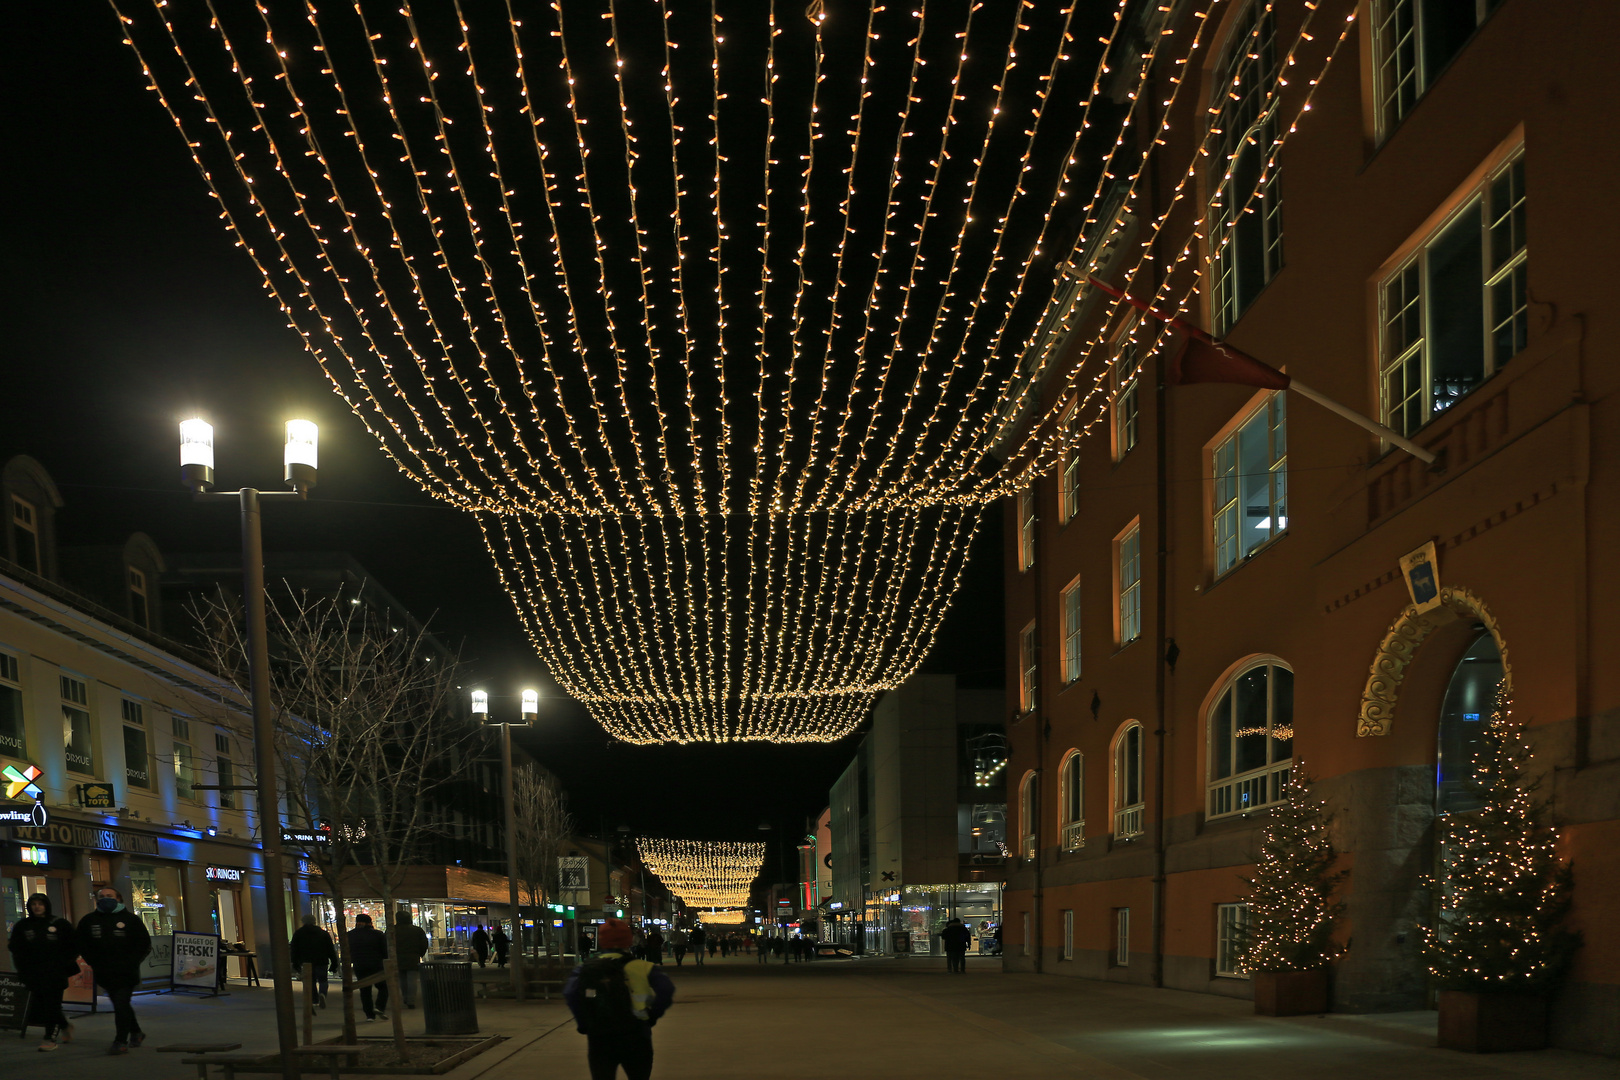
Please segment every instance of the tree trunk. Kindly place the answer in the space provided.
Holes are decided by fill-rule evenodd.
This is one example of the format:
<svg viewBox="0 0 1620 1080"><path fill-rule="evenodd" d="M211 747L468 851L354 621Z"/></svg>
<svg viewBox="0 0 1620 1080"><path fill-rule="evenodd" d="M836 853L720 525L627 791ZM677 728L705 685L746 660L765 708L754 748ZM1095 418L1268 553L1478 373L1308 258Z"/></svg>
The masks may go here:
<svg viewBox="0 0 1620 1080"><path fill-rule="evenodd" d="M339 972L341 984L344 1031L344 1042L353 1045L358 1037L355 1013L355 994L352 964L347 936L345 909L346 903L341 887L336 882L336 871L329 876L323 872L322 876L329 890L328 894L335 909L335 918L337 929L336 940L339 956Z"/></svg>

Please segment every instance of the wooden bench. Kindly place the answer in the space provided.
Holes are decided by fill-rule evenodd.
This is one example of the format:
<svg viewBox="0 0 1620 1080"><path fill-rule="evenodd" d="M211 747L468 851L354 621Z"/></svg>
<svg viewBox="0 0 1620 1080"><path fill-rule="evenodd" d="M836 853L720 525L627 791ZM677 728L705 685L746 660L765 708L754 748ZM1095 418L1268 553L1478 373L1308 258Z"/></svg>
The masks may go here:
<svg viewBox="0 0 1620 1080"><path fill-rule="evenodd" d="M264 1062L266 1055L260 1054L225 1054L221 1053L182 1058L182 1064L195 1064L198 1068L198 1080L209 1080L209 1066L219 1066L222 1080L234 1080L236 1068L240 1066L260 1065Z"/></svg>
<svg viewBox="0 0 1620 1080"><path fill-rule="evenodd" d="M371 1047L358 1044L321 1044L297 1047L291 1052L300 1056L327 1057L332 1080L339 1080L340 1074L339 1057L351 1057Z"/></svg>
<svg viewBox="0 0 1620 1080"><path fill-rule="evenodd" d="M156 1048L157 1052L197 1054L224 1053L241 1048L241 1043L176 1043L162 1046Z"/></svg>

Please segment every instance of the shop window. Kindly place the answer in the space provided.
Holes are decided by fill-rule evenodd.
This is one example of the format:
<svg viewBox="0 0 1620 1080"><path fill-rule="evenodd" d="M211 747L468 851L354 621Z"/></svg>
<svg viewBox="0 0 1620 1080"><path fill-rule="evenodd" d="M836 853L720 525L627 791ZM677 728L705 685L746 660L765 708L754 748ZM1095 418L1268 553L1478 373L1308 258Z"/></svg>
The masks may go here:
<svg viewBox="0 0 1620 1080"><path fill-rule="evenodd" d="M1465 45L1472 34L1503 0L1375 0L1373 11L1377 109L1380 139L1389 135Z"/></svg>
<svg viewBox="0 0 1620 1080"><path fill-rule="evenodd" d="M1249 908L1246 903L1217 904L1217 939L1215 973L1218 977L1239 978L1249 978L1248 973L1242 965L1246 948Z"/></svg>
<svg viewBox="0 0 1620 1080"><path fill-rule="evenodd" d="M1064 760L1060 773L1061 796L1060 816L1062 850L1075 852L1084 846L1084 757L1078 750L1071 750Z"/></svg>
<svg viewBox="0 0 1620 1080"><path fill-rule="evenodd" d="M1281 800L1292 768L1293 671L1275 661L1264 661L1245 668L1230 679L1217 698L1209 718L1209 771L1207 814L1211 818L1246 812Z"/></svg>
<svg viewBox="0 0 1620 1080"><path fill-rule="evenodd" d="M1064 909L1063 914L1063 945L1061 959L1067 961L1072 961L1074 957L1074 913L1072 909Z"/></svg>
<svg viewBox="0 0 1620 1080"><path fill-rule="evenodd" d="M1117 642L1121 647L1140 638L1142 630L1142 612L1140 534L1139 525L1134 524L1115 541L1115 568L1117 615Z"/></svg>
<svg viewBox="0 0 1620 1080"><path fill-rule="evenodd" d="M1143 834L1145 806L1142 779L1142 729L1139 723L1131 722L1117 738L1114 753L1114 835L1116 839L1125 839Z"/></svg>
<svg viewBox="0 0 1620 1080"><path fill-rule="evenodd" d="M1063 437L1068 441L1062 457L1059 491L1059 522L1067 524L1078 512L1081 429L1078 423L1078 402L1072 402L1064 412L1061 423Z"/></svg>
<svg viewBox="0 0 1620 1080"><path fill-rule="evenodd" d="M172 935L176 929L184 930L186 921L183 892L183 882L180 867L166 864L145 864L132 862L129 867L130 896L129 909L142 919L151 935Z"/></svg>
<svg viewBox="0 0 1620 1080"><path fill-rule="evenodd" d="M64 752L68 771L88 776L95 776L91 714L87 710L88 700L87 684L81 680L63 674L60 678L60 693L62 701Z"/></svg>
<svg viewBox="0 0 1620 1080"><path fill-rule="evenodd" d="M149 754L149 741L145 725L143 704L126 698L122 700L124 766L126 785L150 790L152 786L151 764Z"/></svg>
<svg viewBox="0 0 1620 1080"><path fill-rule="evenodd" d="M1019 556L1019 568L1021 572L1029 570L1033 566L1035 558L1036 518L1033 484L1019 491L1017 499L1019 530L1018 544Z"/></svg>
<svg viewBox="0 0 1620 1080"><path fill-rule="evenodd" d="M1114 909L1114 944L1112 960L1113 967L1125 967L1129 965L1130 955L1130 908L1125 907Z"/></svg>
<svg viewBox="0 0 1620 1080"><path fill-rule="evenodd" d="M1081 582L1077 579L1063 590L1060 599L1063 638L1062 679L1065 685L1078 680L1082 673L1081 628Z"/></svg>
<svg viewBox="0 0 1620 1080"><path fill-rule="evenodd" d="M20 682L20 666L18 656L5 652L0 652L0 755L20 759L26 758L26 746L22 688Z"/></svg>
<svg viewBox="0 0 1620 1080"><path fill-rule="evenodd" d="M1022 838L1021 853L1024 859L1033 861L1038 855L1038 790L1036 773L1027 773L1020 788L1020 825Z"/></svg>
<svg viewBox="0 0 1620 1080"><path fill-rule="evenodd" d="M1288 522L1287 495L1287 455L1285 397L1281 392L1272 394L1236 427L1236 431L1216 445L1212 452L1215 567L1217 576L1225 574L1286 530Z"/></svg>
<svg viewBox="0 0 1620 1080"><path fill-rule="evenodd" d="M21 497L12 496L12 531L14 560L21 569L37 575L41 573L40 543L38 517L35 506Z"/></svg>
<svg viewBox="0 0 1620 1080"><path fill-rule="evenodd" d="M1503 665L1500 650L1492 634L1483 631L1474 641L1459 662L1450 680L1442 706L1437 759L1437 811L1442 814L1475 810L1482 805L1476 786L1484 744L1481 733L1496 706L1496 697L1503 678Z"/></svg>
<svg viewBox="0 0 1620 1080"><path fill-rule="evenodd" d="M1020 711L1027 713L1033 711L1037 705L1038 679L1038 659L1035 622L1031 621L1021 632L1019 640L1020 682Z"/></svg>
<svg viewBox="0 0 1620 1080"><path fill-rule="evenodd" d="M1528 321L1525 163L1521 152L1489 174L1458 211L1380 284L1380 382L1384 423L1408 437L1494 375L1526 346Z"/></svg>
<svg viewBox="0 0 1620 1080"><path fill-rule="evenodd" d="M1279 85L1274 22L1270 3L1254 0L1237 19L1216 83L1226 92L1211 123L1210 192L1209 220L1214 319L1217 334L1225 335L1282 267L1281 197L1278 161L1277 89Z"/></svg>

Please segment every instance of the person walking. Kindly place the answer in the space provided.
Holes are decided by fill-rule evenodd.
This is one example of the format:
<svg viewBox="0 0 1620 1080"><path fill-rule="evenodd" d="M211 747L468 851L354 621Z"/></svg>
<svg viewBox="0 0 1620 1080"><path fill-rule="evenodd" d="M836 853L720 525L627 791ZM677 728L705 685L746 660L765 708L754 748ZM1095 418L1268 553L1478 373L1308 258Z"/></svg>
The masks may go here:
<svg viewBox="0 0 1620 1080"><path fill-rule="evenodd" d="M359 981L383 973L384 962L388 957L388 936L375 928L372 917L367 912L355 915L355 927L348 932L348 946L355 979ZM388 989L386 981L360 988L361 1003L368 1022L387 1019ZM374 988L376 992L374 1006Z"/></svg>
<svg viewBox="0 0 1620 1080"><path fill-rule="evenodd" d="M622 1067L626 1080L649 1080L653 1059L652 1028L672 1004L675 988L662 968L650 961L631 958L629 951L634 937L630 926L621 919L608 919L598 931L599 955L575 968L562 992L580 1033L587 1037L587 1056L591 1080L614 1080Z"/></svg>
<svg viewBox="0 0 1620 1080"><path fill-rule="evenodd" d="M669 941L678 967L683 965L683 961L689 947L688 936L684 930L673 928L669 937Z"/></svg>
<svg viewBox="0 0 1620 1080"><path fill-rule="evenodd" d="M53 915L48 897L40 892L29 896L26 908L28 914L13 925L8 943L14 970L28 990L25 1026L38 1024L43 1030L43 1040L36 1050L51 1051L58 1049L58 1031L62 1041L72 1041L73 1027L66 1019L62 1009L62 998L71 976L79 972L75 930L71 922Z"/></svg>
<svg viewBox="0 0 1620 1080"><path fill-rule="evenodd" d="M115 1039L108 1052L115 1055L126 1054L130 1048L142 1045L145 1037L131 1004L131 996L141 981L140 965L151 950L150 936L143 922L125 908L120 890L103 885L95 891L96 910L83 917L77 928L77 943L80 955L92 968L95 978L113 1005L115 1022Z"/></svg>
<svg viewBox="0 0 1620 1080"><path fill-rule="evenodd" d="M339 969L340 963L336 946L329 933L319 925L315 914L302 915L302 925L290 937L290 964L296 977L307 963L312 967L316 1003L324 1008L327 1003L330 973Z"/></svg>
<svg viewBox="0 0 1620 1080"><path fill-rule="evenodd" d="M426 930L412 922L409 908L403 906L398 909L391 928L394 932L393 953L396 960L401 995L405 1009L415 1009L418 994L422 961L431 946Z"/></svg>
<svg viewBox="0 0 1620 1080"><path fill-rule="evenodd" d="M655 926L646 936L645 940L646 948L646 959L656 965L661 964L663 959L662 955L665 939L659 930Z"/></svg>
<svg viewBox="0 0 1620 1080"><path fill-rule="evenodd" d="M490 937L480 923L471 937L471 945L479 968L485 967L490 947Z"/></svg>
<svg viewBox="0 0 1620 1080"><path fill-rule="evenodd" d="M760 964L764 964L769 962L770 952L766 939L760 939L755 942L757 958L756 962Z"/></svg>
<svg viewBox="0 0 1620 1080"><path fill-rule="evenodd" d="M973 934L958 918L952 918L940 934L946 955L948 972L966 974L965 956Z"/></svg>
<svg viewBox="0 0 1620 1080"><path fill-rule="evenodd" d="M690 941L693 949L694 957L697 966L703 966L704 964L707 941L707 931L700 924L690 932Z"/></svg>
<svg viewBox="0 0 1620 1080"><path fill-rule="evenodd" d="M510 939L501 926L497 923L494 927L490 940L495 960L499 968L506 968L510 946Z"/></svg>

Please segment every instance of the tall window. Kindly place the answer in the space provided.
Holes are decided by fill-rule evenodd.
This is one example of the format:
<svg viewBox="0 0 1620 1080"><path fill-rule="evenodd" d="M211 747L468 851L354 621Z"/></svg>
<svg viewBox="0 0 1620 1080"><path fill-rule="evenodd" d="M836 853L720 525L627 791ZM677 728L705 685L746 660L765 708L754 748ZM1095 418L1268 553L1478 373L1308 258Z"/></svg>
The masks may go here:
<svg viewBox="0 0 1620 1080"><path fill-rule="evenodd" d="M219 789L219 806L223 808L236 808L236 795L233 789L235 781L233 763L228 756L231 751L229 737L223 733L215 732L216 759Z"/></svg>
<svg viewBox="0 0 1620 1080"><path fill-rule="evenodd" d="M1249 978L1248 973L1242 964L1246 949L1249 908L1246 903L1217 904L1217 940L1215 974L1220 977L1239 978Z"/></svg>
<svg viewBox="0 0 1620 1080"><path fill-rule="evenodd" d="M36 574L41 572L38 516L33 504L19 497L12 496L12 532L16 562L23 570Z"/></svg>
<svg viewBox="0 0 1620 1080"><path fill-rule="evenodd" d="M1525 347L1527 339L1527 260L1524 161L1521 152L1494 171L1453 216L1382 282L1380 294L1382 408L1385 424L1408 436L1488 379Z"/></svg>
<svg viewBox="0 0 1620 1080"><path fill-rule="evenodd" d="M1234 432L1213 449L1214 516L1213 523L1216 575L1229 571L1287 528L1287 454L1285 396L1281 392L1270 395Z"/></svg>
<svg viewBox="0 0 1620 1080"><path fill-rule="evenodd" d="M1078 680L1082 673L1081 628L1081 582L1077 579L1064 589L1060 595L1063 639L1062 678L1064 685Z"/></svg>
<svg viewBox="0 0 1620 1080"><path fill-rule="evenodd" d="M127 567L127 574L131 619L140 626L150 627L149 607L146 576L142 571L132 567Z"/></svg>
<svg viewBox="0 0 1620 1080"><path fill-rule="evenodd" d="M1122 839L1143 833L1144 799L1142 776L1142 727L1133 721L1117 738L1114 755L1114 837Z"/></svg>
<svg viewBox="0 0 1620 1080"><path fill-rule="evenodd" d="M1020 789L1020 826L1022 838L1021 850L1023 858L1034 861L1038 852L1038 794L1036 773L1031 772L1025 776Z"/></svg>
<svg viewBox="0 0 1620 1080"><path fill-rule="evenodd" d="M1020 705L1023 712L1030 712L1036 708L1038 688L1038 664L1036 634L1036 626L1033 621L1021 631L1019 642L1020 668Z"/></svg>
<svg viewBox="0 0 1620 1080"><path fill-rule="evenodd" d="M172 759L177 797L196 800L194 787L196 776L193 749L189 742L189 720L176 714L172 719L173 740Z"/></svg>
<svg viewBox="0 0 1620 1080"><path fill-rule="evenodd" d="M1484 749L1481 731L1491 714L1504 671L1500 650L1492 634L1485 632L1480 634L1465 653L1453 673L1442 705L1437 759L1438 799L1437 811L1442 814L1477 809L1481 804L1474 786L1479 767L1479 753Z"/></svg>
<svg viewBox="0 0 1620 1080"><path fill-rule="evenodd" d="M1111 438L1114 461L1120 461L1136 446L1139 432L1139 348L1135 337L1136 325L1133 321L1118 338L1113 363L1110 368Z"/></svg>
<svg viewBox="0 0 1620 1080"><path fill-rule="evenodd" d="M1060 774L1060 796L1061 842L1063 851L1074 851L1084 847L1084 757L1076 750L1070 752L1064 760Z"/></svg>
<svg viewBox="0 0 1620 1080"><path fill-rule="evenodd" d="M64 752L68 771L94 777L93 738L90 715L87 708L88 702L87 683L63 674L60 678L60 694L62 703Z"/></svg>
<svg viewBox="0 0 1620 1080"><path fill-rule="evenodd" d="M1123 967L1128 966L1130 955L1130 908L1115 908L1114 915L1115 940L1112 959L1113 966Z"/></svg>
<svg viewBox="0 0 1620 1080"><path fill-rule="evenodd" d="M1293 671L1272 660L1252 665L1234 676L1218 697L1209 719L1209 752L1208 817L1244 812L1280 800L1292 766Z"/></svg>
<svg viewBox="0 0 1620 1080"><path fill-rule="evenodd" d="M123 738L125 780L128 786L144 789L152 788L152 778L148 739L142 703L127 698L122 700Z"/></svg>
<svg viewBox="0 0 1620 1080"><path fill-rule="evenodd" d="M1276 108L1278 79L1274 21L1268 3L1257 0L1244 10L1235 25L1216 84L1225 95L1210 127L1215 137L1211 160L1209 215L1215 325L1218 333L1225 334L1282 266L1281 198L1278 163L1274 160L1277 142Z"/></svg>
<svg viewBox="0 0 1620 1080"><path fill-rule="evenodd" d="M1374 7L1375 30L1376 86L1380 138L1387 136L1408 113L1464 45L1476 28L1499 6L1502 0L1376 0Z"/></svg>
<svg viewBox="0 0 1620 1080"><path fill-rule="evenodd" d="M1072 961L1074 957L1074 913L1072 909L1064 909L1063 914L1063 942L1061 960Z"/></svg>
<svg viewBox="0 0 1620 1080"><path fill-rule="evenodd" d="M1059 489L1059 521L1065 524L1077 514L1079 494L1080 434L1078 423L1078 403L1071 403L1063 415L1062 424L1063 437L1070 441L1063 455Z"/></svg>
<svg viewBox="0 0 1620 1080"><path fill-rule="evenodd" d="M1117 622L1118 642L1122 646L1136 640L1142 633L1140 527L1134 525L1116 541Z"/></svg>
<svg viewBox="0 0 1620 1080"><path fill-rule="evenodd" d="M0 652L0 755L19 759L26 758L26 748L22 690L20 682L20 667L18 657L10 653Z"/></svg>
<svg viewBox="0 0 1620 1080"><path fill-rule="evenodd" d="M1021 572L1026 571L1033 566L1035 558L1036 517L1033 485L1020 491L1018 496L1019 548L1019 567Z"/></svg>

